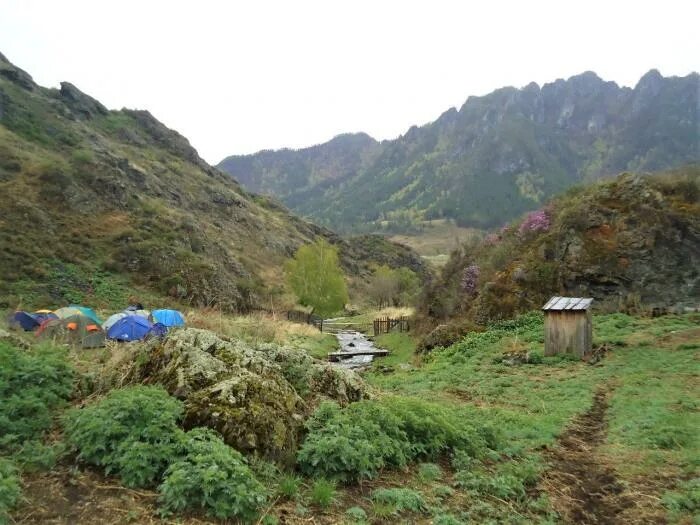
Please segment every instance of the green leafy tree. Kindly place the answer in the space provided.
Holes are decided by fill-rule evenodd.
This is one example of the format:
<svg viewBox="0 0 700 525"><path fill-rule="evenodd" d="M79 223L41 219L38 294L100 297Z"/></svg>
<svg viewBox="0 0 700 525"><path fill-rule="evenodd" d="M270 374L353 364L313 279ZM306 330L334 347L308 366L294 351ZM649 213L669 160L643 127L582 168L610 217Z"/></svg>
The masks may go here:
<svg viewBox="0 0 700 525"><path fill-rule="evenodd" d="M348 302L348 295L344 276L339 264L337 249L324 240L320 239L314 243L303 246L298 249L293 259L289 260L286 265L287 281L301 304L312 307L320 315L328 315L339 311Z"/></svg>

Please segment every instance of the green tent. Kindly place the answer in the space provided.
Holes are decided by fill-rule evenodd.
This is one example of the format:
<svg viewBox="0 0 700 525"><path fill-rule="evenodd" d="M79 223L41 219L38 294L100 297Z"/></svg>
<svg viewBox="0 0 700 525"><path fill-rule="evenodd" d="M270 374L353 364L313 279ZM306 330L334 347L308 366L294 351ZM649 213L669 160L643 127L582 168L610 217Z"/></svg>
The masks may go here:
<svg viewBox="0 0 700 525"><path fill-rule="evenodd" d="M105 346L105 333L101 326L91 318L84 315L76 315L60 319L50 319L41 324L36 334L39 338L46 339L50 339L60 343L64 343L83 348L96 348Z"/></svg>

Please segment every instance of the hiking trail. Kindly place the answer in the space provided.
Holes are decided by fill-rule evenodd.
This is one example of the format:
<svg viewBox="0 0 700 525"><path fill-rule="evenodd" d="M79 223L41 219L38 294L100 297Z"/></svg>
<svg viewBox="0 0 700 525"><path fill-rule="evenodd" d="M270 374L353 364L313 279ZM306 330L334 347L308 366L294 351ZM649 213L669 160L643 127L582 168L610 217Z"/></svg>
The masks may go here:
<svg viewBox="0 0 700 525"><path fill-rule="evenodd" d="M605 525L619 523L618 515L631 505L628 497L624 495L624 488L617 479L614 471L599 458L596 450L605 440L608 425L606 415L610 391L601 387L594 395L592 407L586 412L578 416L574 420L559 438L557 444L546 456L551 466L544 476L541 485L549 494L554 506L564 520L569 523Z"/></svg>

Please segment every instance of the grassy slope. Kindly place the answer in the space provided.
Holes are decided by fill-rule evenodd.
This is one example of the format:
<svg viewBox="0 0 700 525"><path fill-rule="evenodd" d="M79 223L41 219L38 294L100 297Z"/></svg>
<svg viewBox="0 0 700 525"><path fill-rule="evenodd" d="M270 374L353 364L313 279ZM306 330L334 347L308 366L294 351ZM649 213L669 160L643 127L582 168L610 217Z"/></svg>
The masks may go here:
<svg viewBox="0 0 700 525"><path fill-rule="evenodd" d="M166 127L146 112L126 110L108 111L76 88L68 91L43 88L30 81L19 83L12 80L19 70L0 58L0 163L0 308L59 306L73 301L97 307L120 308L131 294L139 295L143 302L162 302L167 295L183 303L201 306L216 304L232 310L245 310L251 306L292 303L293 299L284 290L283 262L301 245L322 237L339 246L341 261L353 288L362 275L368 274L374 261L380 264L420 266L420 259L408 249L388 243L381 238L360 238L348 243L331 232L296 217L268 198L247 193L230 177L207 165L183 137Z"/></svg>
<svg viewBox="0 0 700 525"><path fill-rule="evenodd" d="M615 348L602 362L594 366L555 358L545 358L543 364L508 366L493 362L504 350L525 349L542 354L542 323L537 320L517 329L473 335L445 350L435 353L422 368L386 375L370 374L371 382L385 391L437 400L461 407L466 417L489 421L501 428L512 451L527 458L542 457L542 447L551 447L575 415L586 411L591 405L593 394L599 388L612 389L609 430L601 452L631 492L642 489L651 492L651 498L638 502L633 512L645 512L658 517L664 512L658 499L679 480L697 475L700 442L695 431L700 425L698 407L698 352L700 345L697 314L650 319L636 318L621 314L594 317L596 345L607 341Z"/></svg>

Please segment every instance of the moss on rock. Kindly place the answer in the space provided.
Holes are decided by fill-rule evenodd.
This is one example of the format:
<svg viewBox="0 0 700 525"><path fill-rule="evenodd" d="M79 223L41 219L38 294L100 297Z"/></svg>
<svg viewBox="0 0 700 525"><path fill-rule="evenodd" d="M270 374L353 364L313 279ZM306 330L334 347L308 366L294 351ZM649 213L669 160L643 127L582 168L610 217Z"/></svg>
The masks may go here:
<svg viewBox="0 0 700 525"><path fill-rule="evenodd" d="M147 342L140 357L134 360L128 375L128 381L163 385L171 394L185 401L185 425L191 427L204 425L214 428L222 434L226 442L240 450L282 459L294 451L303 431L303 423L321 399L331 399L343 405L369 397L365 384L354 372L333 367L312 358L302 350L287 348L271 344L252 346L241 341L225 338L206 330L188 328L173 331L163 339Z"/></svg>

